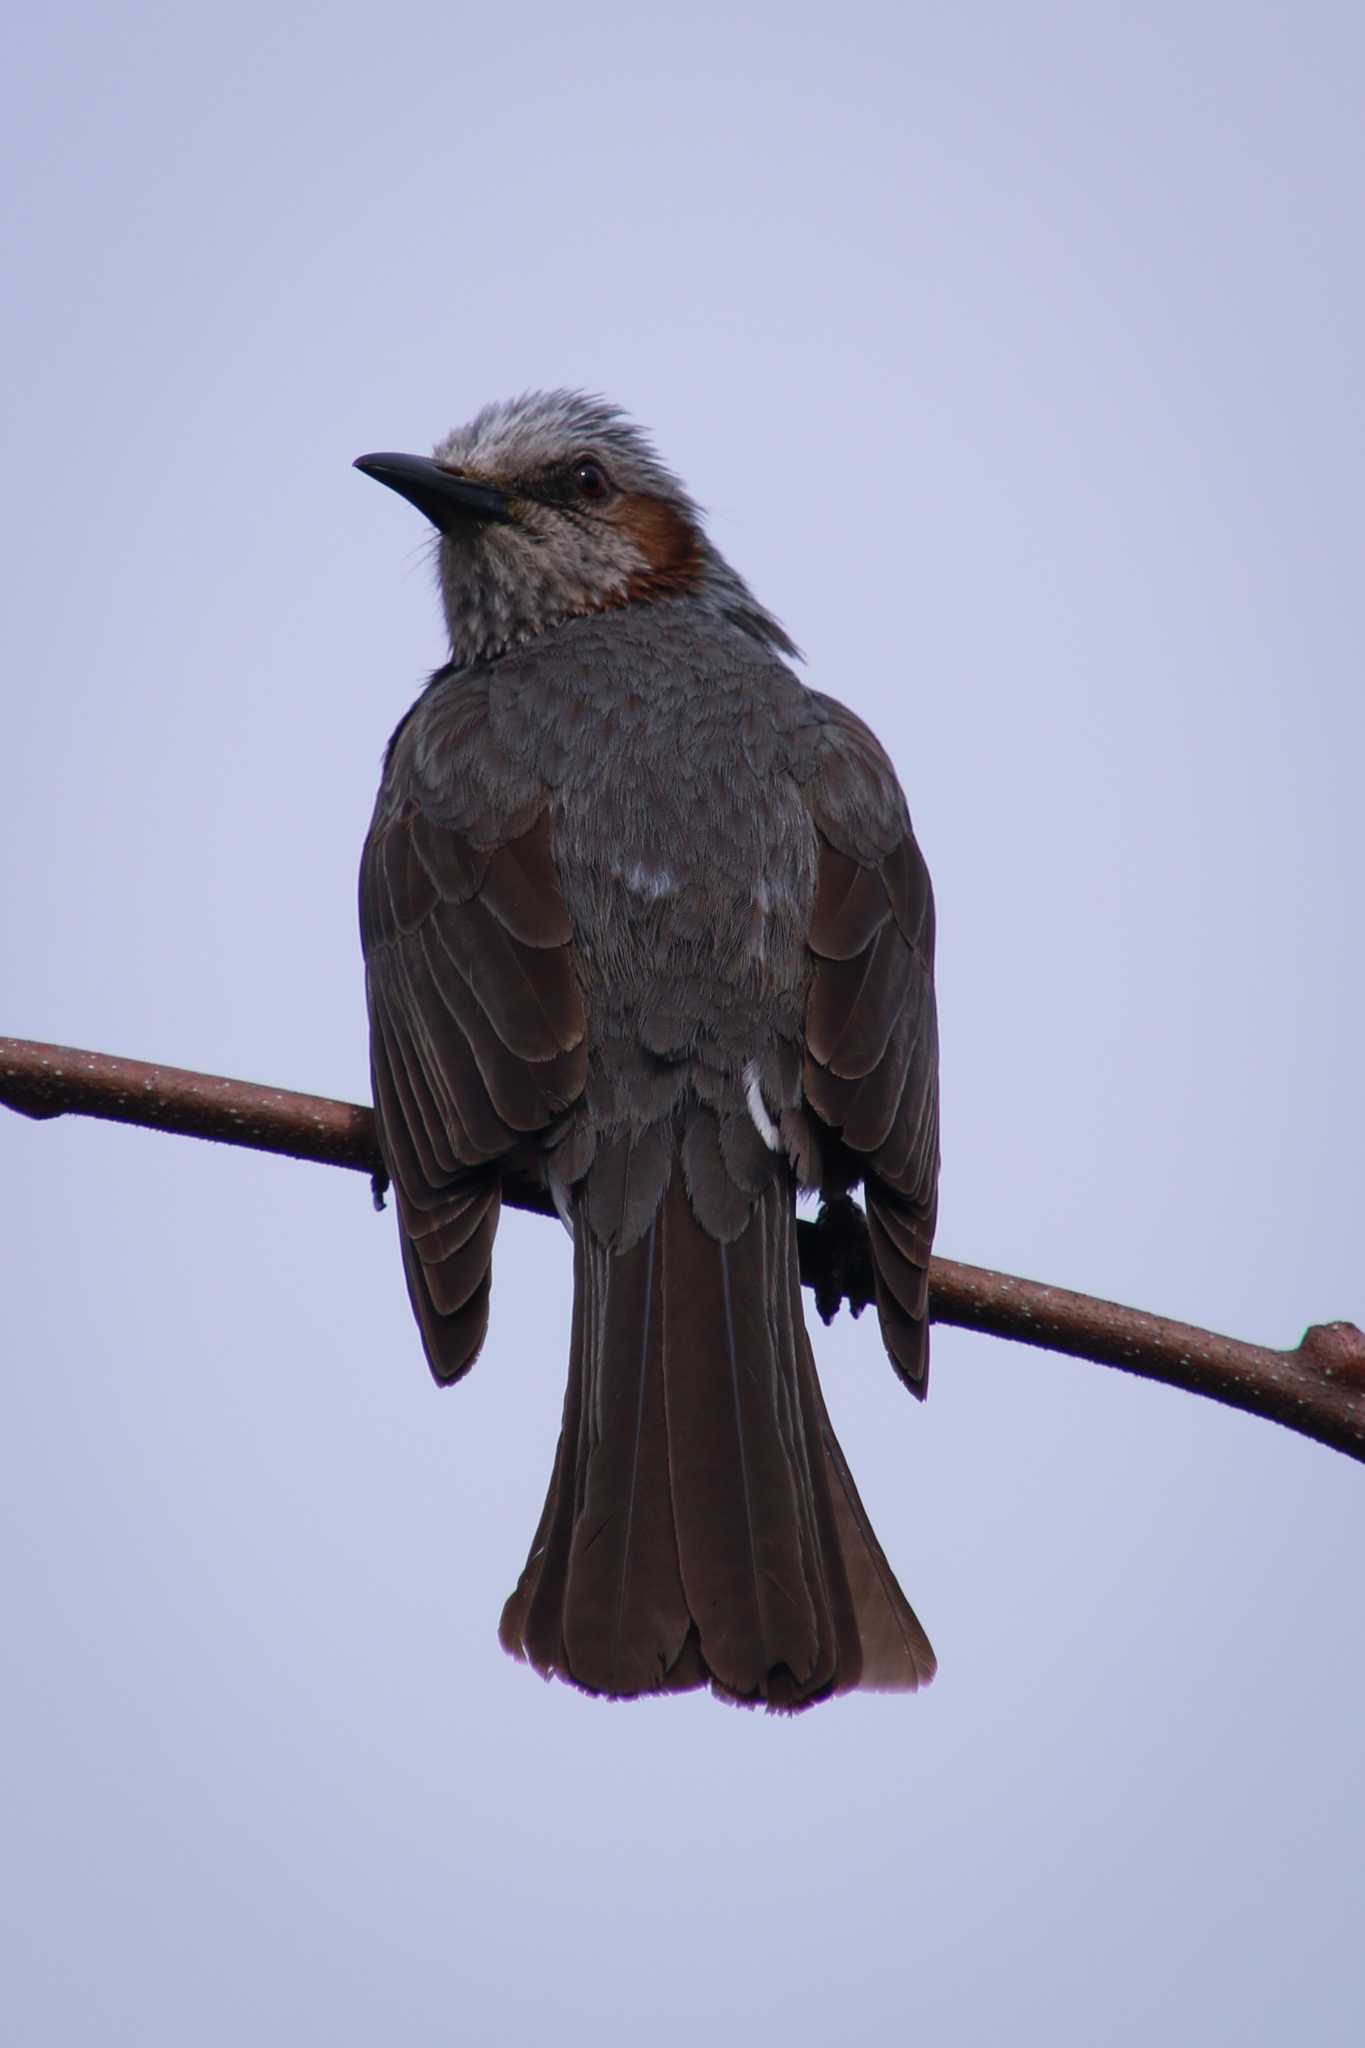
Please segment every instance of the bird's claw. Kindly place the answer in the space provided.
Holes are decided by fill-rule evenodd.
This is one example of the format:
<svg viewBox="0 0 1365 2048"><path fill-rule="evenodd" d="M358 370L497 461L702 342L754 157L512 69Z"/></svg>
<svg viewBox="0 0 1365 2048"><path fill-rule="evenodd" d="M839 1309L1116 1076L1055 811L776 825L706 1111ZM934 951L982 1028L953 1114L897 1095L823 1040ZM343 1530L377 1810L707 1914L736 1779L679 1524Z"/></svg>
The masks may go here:
<svg viewBox="0 0 1365 2048"><path fill-rule="evenodd" d="M846 1194L825 1201L814 1224L810 1226L810 1272L813 1280L816 1308L825 1324L829 1324L845 1300L855 1320L873 1298L872 1262L866 1219L862 1209Z"/></svg>

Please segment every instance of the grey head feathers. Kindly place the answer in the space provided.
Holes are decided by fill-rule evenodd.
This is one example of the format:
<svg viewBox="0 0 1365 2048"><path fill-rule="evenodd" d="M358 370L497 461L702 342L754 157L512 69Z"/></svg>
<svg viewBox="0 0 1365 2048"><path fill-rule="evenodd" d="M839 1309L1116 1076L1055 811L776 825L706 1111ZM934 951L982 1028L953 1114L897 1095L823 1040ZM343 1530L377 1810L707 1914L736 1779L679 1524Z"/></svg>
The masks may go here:
<svg viewBox="0 0 1365 2048"><path fill-rule="evenodd" d="M798 657L794 643L705 536L700 509L636 424L600 396L555 389L489 405L438 443L433 458L440 469L503 493L506 514L499 519L461 518L446 524L436 544L439 581L455 666L490 658L571 618L640 603L660 604L683 599L701 606L776 653Z"/></svg>
<svg viewBox="0 0 1365 2048"><path fill-rule="evenodd" d="M621 489L641 490L679 505L696 517L701 516L676 475L661 461L644 431L613 404L597 395L565 389L528 393L484 406L467 425L452 429L432 451L437 462L504 481L521 476L531 479L563 462L569 455L589 451L612 464Z"/></svg>

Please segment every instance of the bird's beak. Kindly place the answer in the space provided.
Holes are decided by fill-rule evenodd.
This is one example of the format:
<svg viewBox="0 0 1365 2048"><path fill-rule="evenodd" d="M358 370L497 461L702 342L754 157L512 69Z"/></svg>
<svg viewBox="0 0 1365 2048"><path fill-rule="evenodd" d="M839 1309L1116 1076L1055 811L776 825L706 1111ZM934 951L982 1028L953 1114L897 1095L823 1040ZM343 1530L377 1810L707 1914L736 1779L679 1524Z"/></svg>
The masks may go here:
<svg viewBox="0 0 1365 2048"><path fill-rule="evenodd" d="M467 522L507 523L511 519L506 494L497 488L456 475L430 459L399 453L374 453L357 458L353 466L400 494L422 512L442 533Z"/></svg>

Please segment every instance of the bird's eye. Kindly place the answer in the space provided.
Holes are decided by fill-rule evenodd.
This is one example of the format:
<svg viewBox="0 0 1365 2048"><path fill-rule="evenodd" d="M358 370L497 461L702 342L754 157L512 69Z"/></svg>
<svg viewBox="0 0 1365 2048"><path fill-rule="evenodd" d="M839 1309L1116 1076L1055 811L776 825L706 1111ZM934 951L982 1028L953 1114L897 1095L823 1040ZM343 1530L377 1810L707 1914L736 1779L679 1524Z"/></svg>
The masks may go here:
<svg viewBox="0 0 1365 2048"><path fill-rule="evenodd" d="M611 494L610 480L601 465L593 459L585 458L575 464L573 472L574 485L581 498L599 504Z"/></svg>

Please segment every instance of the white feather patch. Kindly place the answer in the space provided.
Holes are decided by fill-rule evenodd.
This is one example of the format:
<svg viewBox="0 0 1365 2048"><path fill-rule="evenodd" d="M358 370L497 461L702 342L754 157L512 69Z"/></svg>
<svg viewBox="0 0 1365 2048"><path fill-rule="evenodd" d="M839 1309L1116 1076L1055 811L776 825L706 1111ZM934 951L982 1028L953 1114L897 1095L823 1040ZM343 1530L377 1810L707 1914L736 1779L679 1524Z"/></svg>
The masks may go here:
<svg viewBox="0 0 1365 2048"><path fill-rule="evenodd" d="M744 1079L746 1100L751 1118L761 1137L769 1149L775 1151L780 1150L780 1139L778 1131L771 1119L763 1098L756 1062L750 1061L744 1069Z"/></svg>
<svg viewBox="0 0 1365 2048"><path fill-rule="evenodd" d="M674 878L666 869L650 867L643 862L637 860L627 871L624 878L631 891L652 901L672 893L676 886Z"/></svg>

